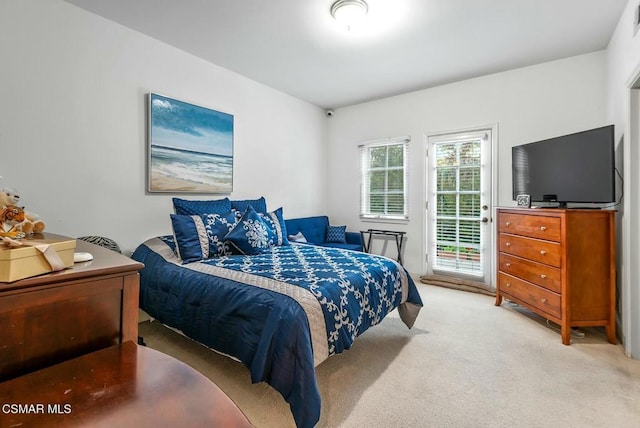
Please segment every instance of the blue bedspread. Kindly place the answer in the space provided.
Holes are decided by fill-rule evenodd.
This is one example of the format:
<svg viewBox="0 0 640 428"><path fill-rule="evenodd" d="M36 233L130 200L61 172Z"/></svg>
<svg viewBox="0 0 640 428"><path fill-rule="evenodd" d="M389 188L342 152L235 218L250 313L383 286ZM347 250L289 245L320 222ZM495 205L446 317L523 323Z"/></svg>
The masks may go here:
<svg viewBox="0 0 640 428"><path fill-rule="evenodd" d="M423 304L413 281L400 265L388 258L352 251L301 244L274 247L261 254L249 256L226 256L183 265L174 252L175 246L172 237L152 238L138 247L132 257L146 265L141 272L140 307L156 319L213 349L239 359L249 368L253 383L265 381L281 393L290 406L298 427L312 427L319 421L321 400L316 382L315 367L329 356L350 348L356 337L370 327L377 324L391 311L397 307L404 322L410 328Z"/></svg>

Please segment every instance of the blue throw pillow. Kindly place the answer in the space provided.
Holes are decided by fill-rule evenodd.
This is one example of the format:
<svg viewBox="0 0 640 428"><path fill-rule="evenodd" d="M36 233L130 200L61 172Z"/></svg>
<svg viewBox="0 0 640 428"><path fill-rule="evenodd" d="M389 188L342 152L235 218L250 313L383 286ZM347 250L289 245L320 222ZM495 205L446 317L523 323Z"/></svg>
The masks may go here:
<svg viewBox="0 0 640 428"><path fill-rule="evenodd" d="M335 243L346 243L346 226L328 226L325 241Z"/></svg>
<svg viewBox="0 0 640 428"><path fill-rule="evenodd" d="M262 218L271 228L274 232L276 236L276 240L274 245L280 246L285 245L289 245L289 240L288 240L286 227L283 216L283 211L282 206L275 211L264 214L259 214Z"/></svg>
<svg viewBox="0 0 640 428"><path fill-rule="evenodd" d="M276 233L260 214L255 211L252 206L248 206L242 217L230 232L224 237L224 241L230 243L231 251L237 254L248 255L257 254L277 244L278 238Z"/></svg>
<svg viewBox="0 0 640 428"><path fill-rule="evenodd" d="M239 212L241 217L246 210L248 206L251 206L256 212L265 214L267 211L266 200L263 196L258 199L252 200L240 200L230 201L231 207Z"/></svg>
<svg viewBox="0 0 640 428"><path fill-rule="evenodd" d="M215 213L222 214L228 213L232 208L231 201L227 198L216 200L188 200L177 198L173 198L173 203L175 214L182 215L198 215Z"/></svg>
<svg viewBox="0 0 640 428"><path fill-rule="evenodd" d="M225 214L183 215L170 214L174 235L174 239L179 257L186 263L223 255L231 253L228 244L224 242L223 238L235 225L237 217L230 211Z"/></svg>
<svg viewBox="0 0 640 428"><path fill-rule="evenodd" d="M178 256L186 263L200 260L208 258L210 253L209 241L203 221L200 216L193 216L170 214L173 229L174 239Z"/></svg>
<svg viewBox="0 0 640 428"><path fill-rule="evenodd" d="M238 220L234 212L230 211L223 214L207 214L202 216L208 236L210 247L210 253L209 257L214 257L232 254L228 244L224 240L225 235L234 228L238 221Z"/></svg>

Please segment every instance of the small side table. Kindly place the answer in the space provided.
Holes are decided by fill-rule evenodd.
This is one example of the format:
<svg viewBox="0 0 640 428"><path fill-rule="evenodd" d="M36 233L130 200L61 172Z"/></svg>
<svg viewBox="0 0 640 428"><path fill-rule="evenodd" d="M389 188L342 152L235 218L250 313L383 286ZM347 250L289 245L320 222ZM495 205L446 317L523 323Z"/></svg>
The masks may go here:
<svg viewBox="0 0 640 428"><path fill-rule="evenodd" d="M236 405L217 385L188 365L170 356L129 341L91 353L0 383L0 395L6 414L0 413L0 427L26 426L91 427L133 427L148 428L168 426L223 428L252 428L251 423ZM11 406L33 403L28 412L13 411Z"/></svg>
<svg viewBox="0 0 640 428"><path fill-rule="evenodd" d="M376 229L368 229L368 230L360 232L361 234L364 250L366 253L370 253L371 241L373 236L393 236L396 242L398 255L397 260L401 265L403 264L402 257L402 248L404 240L404 236L406 232L399 231L395 231ZM368 234L368 239L364 239L366 234Z"/></svg>

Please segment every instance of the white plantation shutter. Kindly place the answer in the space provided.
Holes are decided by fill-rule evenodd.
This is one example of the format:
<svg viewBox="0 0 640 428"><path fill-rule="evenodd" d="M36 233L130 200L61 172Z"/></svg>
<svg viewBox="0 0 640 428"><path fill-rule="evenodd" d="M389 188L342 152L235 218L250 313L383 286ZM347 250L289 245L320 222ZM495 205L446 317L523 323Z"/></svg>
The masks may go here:
<svg viewBox="0 0 640 428"><path fill-rule="evenodd" d="M407 157L409 137L396 137L383 140L373 141L359 146L361 167L361 189L360 218L397 219L404 220L408 219L407 198Z"/></svg>

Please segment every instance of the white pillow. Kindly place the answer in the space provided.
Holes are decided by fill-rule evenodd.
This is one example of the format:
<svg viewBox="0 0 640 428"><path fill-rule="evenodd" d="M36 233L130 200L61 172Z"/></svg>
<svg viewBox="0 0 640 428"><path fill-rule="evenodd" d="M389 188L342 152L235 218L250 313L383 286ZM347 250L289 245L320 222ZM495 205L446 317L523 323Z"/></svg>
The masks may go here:
<svg viewBox="0 0 640 428"><path fill-rule="evenodd" d="M305 237L302 233L303 232L298 232L297 234L288 236L289 241L294 242L308 243Z"/></svg>

